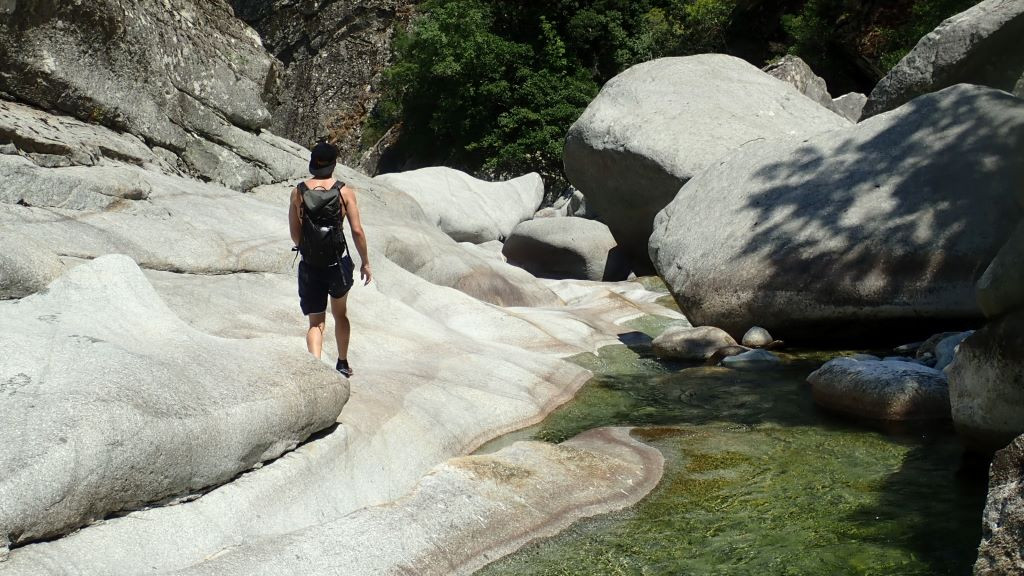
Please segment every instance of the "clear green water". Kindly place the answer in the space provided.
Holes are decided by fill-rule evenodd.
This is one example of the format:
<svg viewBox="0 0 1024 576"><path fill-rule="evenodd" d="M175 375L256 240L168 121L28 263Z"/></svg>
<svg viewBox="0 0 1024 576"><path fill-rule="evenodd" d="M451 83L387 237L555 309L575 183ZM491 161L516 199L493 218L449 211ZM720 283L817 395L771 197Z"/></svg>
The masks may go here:
<svg viewBox="0 0 1024 576"><path fill-rule="evenodd" d="M597 375L574 400L539 425L519 436L558 442L591 428L612 425L638 425L634 435L661 450L667 460L664 478L654 492L631 509L580 522L556 537L535 543L477 573L489 575L970 575L978 541L986 486L985 463L965 465L960 444L948 423L888 428L845 420L815 409L805 377L834 353L784 354L784 368L753 372L699 366L665 365L649 357L648 339L636 333L625 345L605 348L599 357L588 355L574 359ZM649 333L661 329L660 320L648 318L636 327Z"/></svg>

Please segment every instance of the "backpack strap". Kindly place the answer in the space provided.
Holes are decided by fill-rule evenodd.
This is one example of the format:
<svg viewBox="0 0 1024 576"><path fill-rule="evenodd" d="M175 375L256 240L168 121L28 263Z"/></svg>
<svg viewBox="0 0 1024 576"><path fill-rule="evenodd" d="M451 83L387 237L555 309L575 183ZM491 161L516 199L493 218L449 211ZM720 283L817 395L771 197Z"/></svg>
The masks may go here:
<svg viewBox="0 0 1024 576"><path fill-rule="evenodd" d="M296 187L300 192L300 194L305 192L309 190L309 186L303 181L296 185Z"/></svg>

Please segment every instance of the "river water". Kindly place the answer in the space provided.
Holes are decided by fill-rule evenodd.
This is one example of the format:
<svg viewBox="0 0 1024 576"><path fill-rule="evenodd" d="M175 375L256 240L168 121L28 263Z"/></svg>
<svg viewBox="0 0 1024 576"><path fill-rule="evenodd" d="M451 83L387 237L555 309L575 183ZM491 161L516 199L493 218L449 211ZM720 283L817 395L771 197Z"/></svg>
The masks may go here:
<svg viewBox="0 0 1024 576"><path fill-rule="evenodd" d="M658 448L666 458L665 475L657 488L637 506L610 515L584 520L554 538L537 542L477 572L482 575L970 575L979 539L987 479L986 463L967 457L949 422L896 427L853 421L826 413L813 404L805 377L837 352L788 351L780 368L752 371L659 362L650 355L649 334L660 330L657 319L647 318L621 345L602 349L600 356L584 355L572 359L596 373L573 401L536 426L500 440L484 451L523 437L558 442L599 426L637 426L633 435Z"/></svg>

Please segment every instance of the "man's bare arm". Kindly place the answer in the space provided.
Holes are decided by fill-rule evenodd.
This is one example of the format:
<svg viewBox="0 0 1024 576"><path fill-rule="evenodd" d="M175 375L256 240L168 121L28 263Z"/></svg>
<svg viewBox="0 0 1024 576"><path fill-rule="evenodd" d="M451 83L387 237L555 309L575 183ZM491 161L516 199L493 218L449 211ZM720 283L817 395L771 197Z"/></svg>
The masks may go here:
<svg viewBox="0 0 1024 576"><path fill-rule="evenodd" d="M292 191L289 207L289 223L290 235L294 246L298 246L301 239L301 223L299 213L299 209L300 196L297 188Z"/></svg>
<svg viewBox="0 0 1024 576"><path fill-rule="evenodd" d="M362 226L354 189L344 186L341 191L342 198L345 204L347 218L348 218L353 239L361 261L360 272L360 276L364 281L364 285L369 284L372 279L372 274L368 254L366 237Z"/></svg>

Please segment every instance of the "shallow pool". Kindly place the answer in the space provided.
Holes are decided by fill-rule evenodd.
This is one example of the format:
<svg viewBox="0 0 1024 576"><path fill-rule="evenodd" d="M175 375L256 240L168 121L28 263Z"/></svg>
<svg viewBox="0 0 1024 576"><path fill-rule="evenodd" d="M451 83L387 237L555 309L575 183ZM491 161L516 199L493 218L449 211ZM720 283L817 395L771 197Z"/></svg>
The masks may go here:
<svg viewBox="0 0 1024 576"><path fill-rule="evenodd" d="M581 521L557 537L535 543L477 572L484 575L947 575L970 575L980 533L986 485L986 463L968 460L949 423L896 427L854 422L825 413L813 405L805 377L835 352L785 353L782 368L752 372L692 365L664 364L650 357L648 338L638 333L624 339L626 345L605 348L599 356L585 355L574 359L597 375L574 400L539 425L495 444L526 437L558 442L590 428L612 425L638 426L634 435L659 448L666 458L665 476L657 488L637 506L610 515Z"/></svg>

